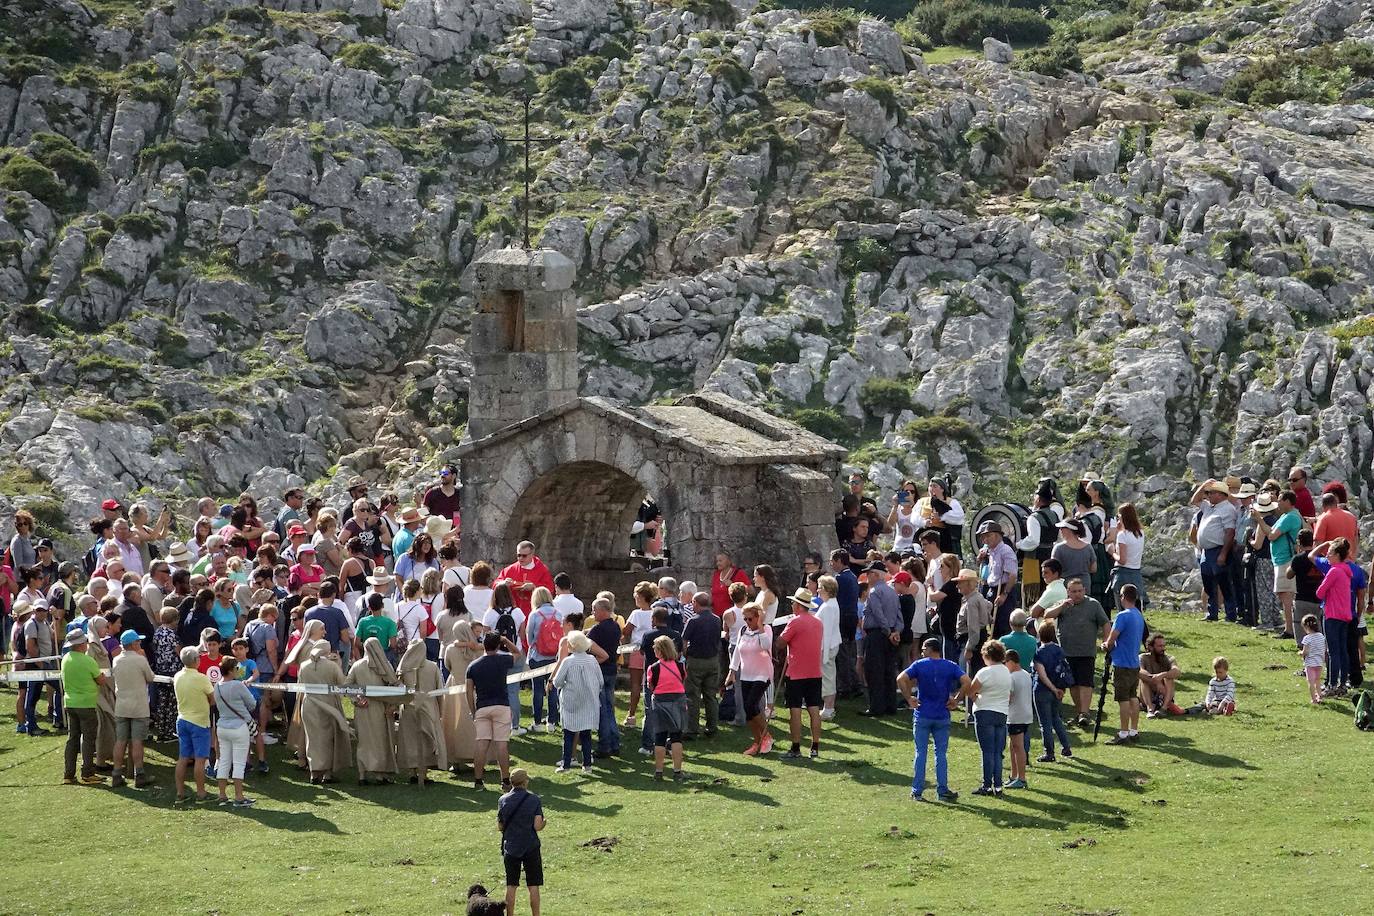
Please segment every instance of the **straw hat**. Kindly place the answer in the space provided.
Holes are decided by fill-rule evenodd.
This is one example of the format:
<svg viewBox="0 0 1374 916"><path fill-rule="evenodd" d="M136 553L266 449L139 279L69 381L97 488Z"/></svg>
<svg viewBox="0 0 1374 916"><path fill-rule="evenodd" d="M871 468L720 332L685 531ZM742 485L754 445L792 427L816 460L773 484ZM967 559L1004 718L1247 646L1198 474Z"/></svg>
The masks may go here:
<svg viewBox="0 0 1374 916"><path fill-rule="evenodd" d="M804 608L811 608L813 603L814 598L813 594L810 590L803 588L800 588L788 599Z"/></svg>
<svg viewBox="0 0 1374 916"><path fill-rule="evenodd" d="M976 583L980 581L979 575L975 570L965 568L960 570L956 580L960 582L972 582Z"/></svg>
<svg viewBox="0 0 1374 916"><path fill-rule="evenodd" d="M188 566L194 561L192 555L189 550L183 542L174 542L170 547L167 555L165 558L170 565L177 567L183 567Z"/></svg>
<svg viewBox="0 0 1374 916"><path fill-rule="evenodd" d="M395 584L393 578L383 570L368 576L367 581L374 586L387 586Z"/></svg>
<svg viewBox="0 0 1374 916"><path fill-rule="evenodd" d="M453 524L451 519L437 515L430 515L425 522L425 530L433 540L437 541L441 540L451 532L453 528Z"/></svg>
<svg viewBox="0 0 1374 916"><path fill-rule="evenodd" d="M423 510L414 506L405 508L398 517L403 524L409 524L421 522L428 514L427 510Z"/></svg>
<svg viewBox="0 0 1374 916"><path fill-rule="evenodd" d="M1273 511L1277 510L1279 504L1277 500L1270 491L1266 490L1261 492L1254 505L1255 509L1262 514L1266 514Z"/></svg>

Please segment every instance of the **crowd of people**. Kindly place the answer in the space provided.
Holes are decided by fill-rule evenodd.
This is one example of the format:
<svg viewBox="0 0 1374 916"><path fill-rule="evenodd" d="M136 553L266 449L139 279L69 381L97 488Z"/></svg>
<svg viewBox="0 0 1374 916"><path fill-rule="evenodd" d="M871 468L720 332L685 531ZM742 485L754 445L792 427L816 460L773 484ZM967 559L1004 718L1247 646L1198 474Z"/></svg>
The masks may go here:
<svg viewBox="0 0 1374 916"><path fill-rule="evenodd" d="M622 754L621 733L635 731L656 779L685 781L684 745L725 725L742 728L742 754L816 760L839 698L864 696L863 716L913 715L913 799L925 799L927 750L934 743L936 798L954 800L945 757L955 712L973 726L982 754L981 795L1024 788L1036 729L1045 764L1074 753L1070 728L1099 726L1091 706L1095 690L1111 688L1120 726L1107 743L1128 746L1140 740L1140 716L1232 713L1237 695L1226 658L1217 658L1205 698L1185 709L1178 696L1179 666L1144 618L1150 607L1142 570L1147 536L1134 504L1116 505L1107 484L1087 476L1068 506L1051 478L1040 481L1017 531L984 520L964 550L965 513L947 479L903 482L884 517L860 476L852 479L836 521L837 547L803 558L799 588L787 595L772 565L741 569L723 552L708 582L643 581L628 596L601 592L584 604L566 570L555 575L524 541L505 565L462 563L457 471L449 467L412 505L389 493L374 502L360 477L337 508L292 487L267 521L250 493L225 506L204 498L180 541L172 512L108 499L90 526L93 542L80 558L60 563L28 513L19 511L0 573L4 647L16 684L16 730L35 738L65 730L64 782L142 787L153 783L143 764L147 742L176 744L175 803L206 801L213 781L222 806L251 806L243 783L269 772L267 746L284 742L312 783L332 783L351 767L361 783L426 782L445 769L482 789L493 766L505 792L524 791L510 761L510 741L530 732L562 732L561 773ZM1358 563L1359 531L1342 485L1327 484L1319 513L1298 467L1287 481L1208 480L1196 487L1192 531L1208 620L1224 618L1294 639L1313 704L1343 694L1362 681L1367 574ZM532 885L539 883L536 830L515 853ZM662 519L650 511L651 538ZM774 715L788 710L775 736Z"/></svg>

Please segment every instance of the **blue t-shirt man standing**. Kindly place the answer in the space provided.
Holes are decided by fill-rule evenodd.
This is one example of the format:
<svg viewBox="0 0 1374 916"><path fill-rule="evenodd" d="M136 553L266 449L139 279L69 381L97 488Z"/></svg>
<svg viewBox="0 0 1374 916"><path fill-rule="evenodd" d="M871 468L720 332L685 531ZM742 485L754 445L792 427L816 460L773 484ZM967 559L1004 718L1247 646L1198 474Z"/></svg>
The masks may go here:
<svg viewBox="0 0 1374 916"><path fill-rule="evenodd" d="M1145 619L1135 604L1136 592L1135 585L1127 584L1121 588L1122 609L1114 619L1111 631L1103 648L1108 653L1113 669L1113 683L1114 697L1119 704L1120 728L1117 736L1109 740L1108 744L1132 744L1138 739L1139 701L1139 654L1144 638Z"/></svg>
<svg viewBox="0 0 1374 916"><path fill-rule="evenodd" d="M913 733L915 755L911 798L923 801L927 750L930 739L934 738L937 796L943 801L954 801L959 796L948 788L947 751L951 721L949 707L965 694L971 684L968 676L957 664L942 657L941 640L932 638L925 641L922 650L923 657L912 664L897 677L897 685L909 707L913 709ZM913 683L917 694L912 694Z"/></svg>

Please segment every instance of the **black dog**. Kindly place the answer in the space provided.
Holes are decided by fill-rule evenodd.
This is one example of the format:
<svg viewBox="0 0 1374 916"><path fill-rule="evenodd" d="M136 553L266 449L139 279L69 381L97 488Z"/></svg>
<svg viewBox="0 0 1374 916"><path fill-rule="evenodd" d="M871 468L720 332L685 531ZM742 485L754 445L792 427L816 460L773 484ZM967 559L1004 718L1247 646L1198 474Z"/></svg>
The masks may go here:
<svg viewBox="0 0 1374 916"><path fill-rule="evenodd" d="M488 895L487 889L482 884L474 884L468 888L467 916L504 916L506 911L504 899L500 900L493 900Z"/></svg>

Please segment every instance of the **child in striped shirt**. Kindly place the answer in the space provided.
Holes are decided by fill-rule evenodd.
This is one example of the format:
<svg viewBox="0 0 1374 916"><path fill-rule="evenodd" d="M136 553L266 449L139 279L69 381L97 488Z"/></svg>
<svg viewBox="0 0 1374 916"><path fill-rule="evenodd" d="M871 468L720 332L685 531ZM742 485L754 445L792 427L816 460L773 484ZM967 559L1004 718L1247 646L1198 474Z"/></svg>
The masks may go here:
<svg viewBox="0 0 1374 916"><path fill-rule="evenodd" d="M1303 617L1301 623L1305 634L1301 641L1301 645L1298 651L1302 658L1313 705L1318 705L1322 702L1321 687L1321 679L1326 650L1326 638L1320 631L1320 625L1315 615L1309 614Z"/></svg>
<svg viewBox="0 0 1374 916"><path fill-rule="evenodd" d="M1214 677L1209 680L1207 693L1203 704L1207 714L1220 715L1232 715L1235 709L1235 682L1229 675L1229 663L1227 659L1219 656L1213 660Z"/></svg>

